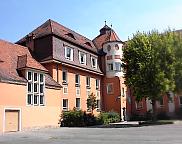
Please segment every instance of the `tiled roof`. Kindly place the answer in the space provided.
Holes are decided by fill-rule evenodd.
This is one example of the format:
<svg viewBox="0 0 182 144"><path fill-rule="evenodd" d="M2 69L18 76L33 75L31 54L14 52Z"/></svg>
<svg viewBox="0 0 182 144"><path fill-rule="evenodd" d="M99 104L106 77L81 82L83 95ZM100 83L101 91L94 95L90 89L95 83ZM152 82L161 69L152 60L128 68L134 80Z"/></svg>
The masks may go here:
<svg viewBox="0 0 182 144"><path fill-rule="evenodd" d="M49 19L43 24L36 29L27 35L31 36L33 34L35 39L44 36L52 34L56 35L73 43L74 43L94 52L97 52L97 50L95 46L91 40L79 34L74 31L69 29L58 23L54 21ZM26 41L26 37L23 38L16 43L22 43Z"/></svg>
<svg viewBox="0 0 182 144"><path fill-rule="evenodd" d="M106 25L100 30L100 35L97 36L93 41L93 42L98 49L101 49L103 44L110 41L121 41L117 35L114 30Z"/></svg>
<svg viewBox="0 0 182 144"><path fill-rule="evenodd" d="M20 69L28 68L31 69L42 71L46 73L49 71L45 68L39 63L34 59L32 57L27 47L19 46L21 45L13 44L11 43L6 41L0 40L0 80L4 80L20 82L26 82L26 80L25 78L20 76L17 70ZM53 84L57 86L59 84L56 84L54 80L49 78L49 81L45 82L49 85L53 85ZM47 76L45 77L50 77L46 74Z"/></svg>

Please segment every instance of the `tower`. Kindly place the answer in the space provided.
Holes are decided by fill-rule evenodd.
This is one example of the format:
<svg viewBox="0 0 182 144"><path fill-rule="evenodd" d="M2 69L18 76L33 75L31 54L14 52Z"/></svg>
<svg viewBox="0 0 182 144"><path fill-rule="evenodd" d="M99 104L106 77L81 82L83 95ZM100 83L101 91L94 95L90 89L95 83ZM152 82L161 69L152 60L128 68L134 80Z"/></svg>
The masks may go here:
<svg viewBox="0 0 182 144"><path fill-rule="evenodd" d="M100 63L101 61L101 67L105 75L103 79L103 92L102 90L103 98L104 110L107 111L115 111L119 113L120 113L122 121L126 120L126 92L127 90L124 81L122 68L122 64L123 48L124 42L121 41L113 29L105 24L105 26L104 27L100 29L100 33L93 41L96 46L99 50L101 54L101 58Z"/></svg>

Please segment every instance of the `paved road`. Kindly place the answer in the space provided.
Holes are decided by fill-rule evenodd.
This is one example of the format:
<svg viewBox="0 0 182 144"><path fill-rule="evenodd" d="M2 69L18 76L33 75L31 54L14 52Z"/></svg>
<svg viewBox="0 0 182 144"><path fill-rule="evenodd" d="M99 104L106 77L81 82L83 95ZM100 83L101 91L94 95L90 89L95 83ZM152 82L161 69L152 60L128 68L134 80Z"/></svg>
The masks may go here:
<svg viewBox="0 0 182 144"><path fill-rule="evenodd" d="M25 132L11 133L0 135L0 144L182 144L182 125L180 124L174 124L170 125L150 126L141 127L119 128L67 128L47 129L37 130Z"/></svg>

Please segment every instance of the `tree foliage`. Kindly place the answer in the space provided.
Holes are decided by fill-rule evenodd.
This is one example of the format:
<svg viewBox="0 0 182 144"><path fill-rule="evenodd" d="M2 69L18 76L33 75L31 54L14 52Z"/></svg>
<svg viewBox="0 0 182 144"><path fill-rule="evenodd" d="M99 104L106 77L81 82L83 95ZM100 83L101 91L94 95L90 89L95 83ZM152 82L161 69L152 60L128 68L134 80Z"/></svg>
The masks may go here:
<svg viewBox="0 0 182 144"><path fill-rule="evenodd" d="M175 34L169 30L161 34L157 31L152 31L148 33L143 32L143 33L138 32L134 35L132 39L128 40L123 51L123 56L124 56L123 60L124 64L123 64L125 80L126 85L133 89L133 93L138 101L144 98L148 98L152 101L153 107L153 111L154 109L156 100L159 100L161 96L163 96L166 92L173 91L175 87L175 80L174 82L175 74L175 52L174 48L175 44Z"/></svg>
<svg viewBox="0 0 182 144"><path fill-rule="evenodd" d="M93 110L96 109L97 105L96 97L95 94L91 93L88 97L87 102L87 107L90 108L92 113L93 113Z"/></svg>

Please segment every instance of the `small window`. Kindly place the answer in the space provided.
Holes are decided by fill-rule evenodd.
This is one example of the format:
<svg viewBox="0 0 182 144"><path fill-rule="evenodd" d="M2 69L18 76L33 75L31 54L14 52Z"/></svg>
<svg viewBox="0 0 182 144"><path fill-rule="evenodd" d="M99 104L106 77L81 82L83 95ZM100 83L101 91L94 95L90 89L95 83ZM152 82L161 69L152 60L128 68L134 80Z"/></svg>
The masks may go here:
<svg viewBox="0 0 182 144"><path fill-rule="evenodd" d="M30 105L34 104L33 103L33 95L32 94L28 94L27 100L27 104Z"/></svg>
<svg viewBox="0 0 182 144"><path fill-rule="evenodd" d="M137 102L136 103L136 109L142 109L143 107L143 102L141 101Z"/></svg>
<svg viewBox="0 0 182 144"><path fill-rule="evenodd" d="M44 105L44 95L40 95L40 105Z"/></svg>
<svg viewBox="0 0 182 144"><path fill-rule="evenodd" d="M44 84L40 84L40 93L43 93Z"/></svg>
<svg viewBox="0 0 182 144"><path fill-rule="evenodd" d="M80 87L76 87L76 96L80 96Z"/></svg>
<svg viewBox="0 0 182 144"><path fill-rule="evenodd" d="M75 82L76 86L79 86L80 84L80 75L79 74L75 74Z"/></svg>
<svg viewBox="0 0 182 144"><path fill-rule="evenodd" d="M66 35L74 39L75 39L74 35L71 33L67 33Z"/></svg>
<svg viewBox="0 0 182 144"><path fill-rule="evenodd" d="M76 98L76 109L79 110L80 110L80 98Z"/></svg>
<svg viewBox="0 0 182 144"><path fill-rule="evenodd" d="M113 84L109 83L108 85L107 83L107 94L113 94Z"/></svg>
<svg viewBox="0 0 182 144"><path fill-rule="evenodd" d="M40 74L40 82L43 82L44 80L43 74Z"/></svg>
<svg viewBox="0 0 182 144"><path fill-rule="evenodd" d="M164 105L163 98L162 96L159 101L159 105L162 106Z"/></svg>
<svg viewBox="0 0 182 144"><path fill-rule="evenodd" d="M182 105L182 96L179 96L179 104Z"/></svg>
<svg viewBox="0 0 182 144"><path fill-rule="evenodd" d="M125 94L125 90L126 89L122 88L122 95L124 98Z"/></svg>
<svg viewBox="0 0 182 144"><path fill-rule="evenodd" d="M62 108L63 106L63 111L68 111L68 99L63 99Z"/></svg>
<svg viewBox="0 0 182 144"><path fill-rule="evenodd" d="M68 94L68 87L66 86L64 87L63 88L63 94Z"/></svg>
<svg viewBox="0 0 182 144"><path fill-rule="evenodd" d="M62 77L63 83L67 83L67 72L68 71L64 70L62 72Z"/></svg>
<svg viewBox="0 0 182 144"><path fill-rule="evenodd" d="M34 95L34 105L38 105L39 101L39 95Z"/></svg>
<svg viewBox="0 0 182 144"><path fill-rule="evenodd" d="M118 50L119 50L119 48L118 44L115 44L115 49Z"/></svg>
<svg viewBox="0 0 182 144"><path fill-rule="evenodd" d="M107 51L110 52L111 48L111 46L109 44L107 47Z"/></svg>
<svg viewBox="0 0 182 144"><path fill-rule="evenodd" d="M36 73L34 73L34 81L37 82L38 80L38 74Z"/></svg>
<svg viewBox="0 0 182 144"><path fill-rule="evenodd" d="M91 57L91 63L92 67L96 69L97 67L97 59L93 57Z"/></svg>
<svg viewBox="0 0 182 144"><path fill-rule="evenodd" d="M68 61L69 60L73 61L73 49L69 47L65 47L65 57Z"/></svg>
<svg viewBox="0 0 182 144"><path fill-rule="evenodd" d="M30 83L28 83L28 92L31 93L32 93L32 84Z"/></svg>
<svg viewBox="0 0 182 144"><path fill-rule="evenodd" d="M87 97L89 97L90 94L90 90L87 89L86 92Z"/></svg>
<svg viewBox="0 0 182 144"><path fill-rule="evenodd" d="M32 81L32 72L28 72L28 81Z"/></svg>
<svg viewBox="0 0 182 144"><path fill-rule="evenodd" d="M90 88L90 77L86 77L86 87L89 88Z"/></svg>
<svg viewBox="0 0 182 144"><path fill-rule="evenodd" d="M108 69L109 71L113 71L113 63L108 63Z"/></svg>
<svg viewBox="0 0 182 144"><path fill-rule="evenodd" d="M119 62L115 62L115 71L121 72L121 63Z"/></svg>
<svg viewBox="0 0 182 144"><path fill-rule="evenodd" d="M99 111L100 111L100 99L97 99L96 102L96 110Z"/></svg>
<svg viewBox="0 0 182 144"><path fill-rule="evenodd" d="M98 79L96 79L96 89L99 89L100 87L100 80Z"/></svg>
<svg viewBox="0 0 182 144"><path fill-rule="evenodd" d="M38 84L36 83L34 83L34 92L37 93L38 91Z"/></svg>
<svg viewBox="0 0 182 144"><path fill-rule="evenodd" d="M82 64L86 65L86 54L82 52L79 52L79 58L80 64Z"/></svg>

